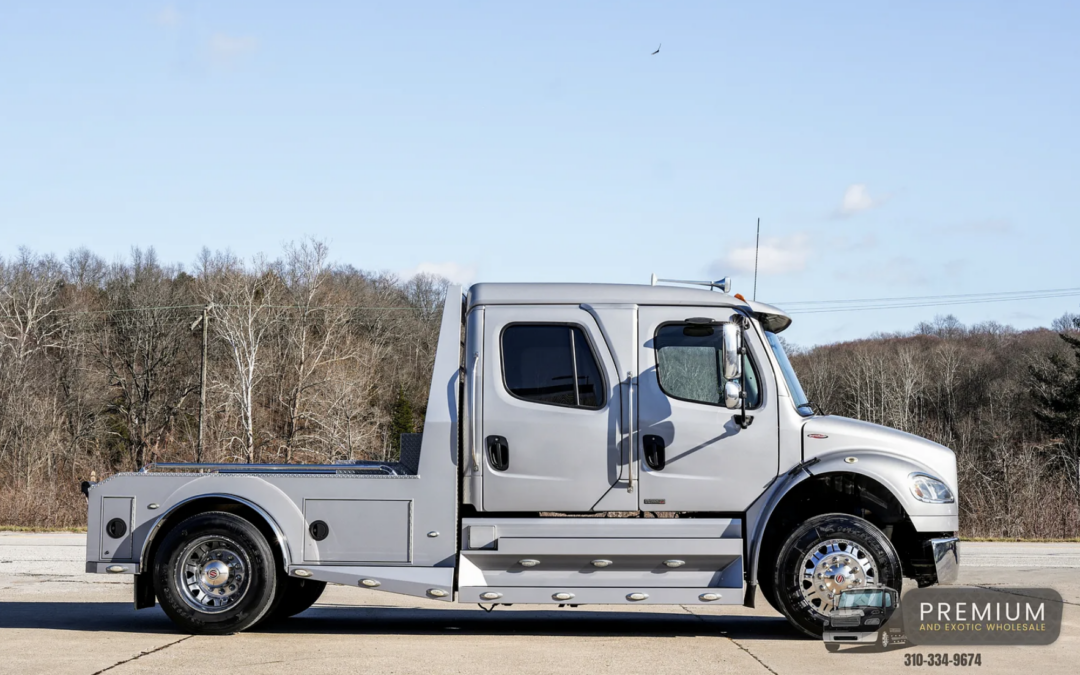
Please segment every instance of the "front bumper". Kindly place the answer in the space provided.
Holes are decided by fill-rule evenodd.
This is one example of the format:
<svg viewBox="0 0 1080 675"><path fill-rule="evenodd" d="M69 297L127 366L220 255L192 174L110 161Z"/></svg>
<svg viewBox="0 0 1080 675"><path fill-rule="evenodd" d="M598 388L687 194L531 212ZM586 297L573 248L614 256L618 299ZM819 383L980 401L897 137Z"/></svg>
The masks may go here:
<svg viewBox="0 0 1080 675"><path fill-rule="evenodd" d="M856 630L852 631L834 630L826 629L823 635L824 642L830 642L854 644L863 643L872 643L877 641L879 630L867 631L860 631Z"/></svg>
<svg viewBox="0 0 1080 675"><path fill-rule="evenodd" d="M927 543L934 562L938 584L951 584L957 581L959 570L959 539L955 537L930 539Z"/></svg>

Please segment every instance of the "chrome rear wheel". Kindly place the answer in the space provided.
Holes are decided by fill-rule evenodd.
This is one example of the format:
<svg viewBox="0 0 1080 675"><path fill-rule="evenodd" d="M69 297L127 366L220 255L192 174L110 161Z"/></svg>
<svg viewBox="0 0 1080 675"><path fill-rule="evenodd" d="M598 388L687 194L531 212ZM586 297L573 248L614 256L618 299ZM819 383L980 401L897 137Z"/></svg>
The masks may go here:
<svg viewBox="0 0 1080 675"><path fill-rule="evenodd" d="M247 556L242 547L232 540L220 536L208 535L199 537L187 543L179 557L179 563L176 567L176 584L182 598L191 608L204 613L220 613L236 605L245 595L250 584Z"/></svg>
<svg viewBox="0 0 1080 675"><path fill-rule="evenodd" d="M278 563L265 537L253 523L234 513L211 511L192 516L176 524L167 531L153 561L154 590L163 610L185 632L207 635L224 635L244 630L254 625L274 607L279 583Z"/></svg>

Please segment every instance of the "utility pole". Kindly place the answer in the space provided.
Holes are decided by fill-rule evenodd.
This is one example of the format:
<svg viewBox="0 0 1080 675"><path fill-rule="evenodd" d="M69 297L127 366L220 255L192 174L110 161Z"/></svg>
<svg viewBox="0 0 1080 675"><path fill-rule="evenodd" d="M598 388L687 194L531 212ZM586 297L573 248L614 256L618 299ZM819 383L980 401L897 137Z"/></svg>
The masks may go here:
<svg viewBox="0 0 1080 675"><path fill-rule="evenodd" d="M204 439L206 399L207 356L208 342L208 314L215 304L211 302L205 306L200 317L190 326L193 331L201 322L202 330L202 343L201 366L199 422L198 433L198 442L195 461L201 464L204 447Z"/></svg>
<svg viewBox="0 0 1080 675"><path fill-rule="evenodd" d="M758 275L758 260L760 244L760 216L757 220L757 234L755 250L755 266L754 277L753 298L756 302L757 277Z"/></svg>

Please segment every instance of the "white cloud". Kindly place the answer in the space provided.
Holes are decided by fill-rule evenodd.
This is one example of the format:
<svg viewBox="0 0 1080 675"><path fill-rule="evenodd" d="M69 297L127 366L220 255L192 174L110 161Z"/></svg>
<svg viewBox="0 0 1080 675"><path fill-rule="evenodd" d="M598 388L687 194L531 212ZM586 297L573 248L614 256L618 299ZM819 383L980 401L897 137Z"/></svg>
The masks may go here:
<svg viewBox="0 0 1080 675"><path fill-rule="evenodd" d="M453 262L434 263L430 262L423 262L417 266L401 273L402 278L408 279L418 274L424 273L445 278L452 283L463 285L470 285L476 276L476 268L472 265L463 265Z"/></svg>
<svg viewBox="0 0 1080 675"><path fill-rule="evenodd" d="M212 37L209 44L211 56L220 63L232 63L255 52L259 46L256 38L248 36L231 36L219 33Z"/></svg>
<svg viewBox="0 0 1080 675"><path fill-rule="evenodd" d="M758 270L760 274L778 274L802 271L812 252L808 235L802 232L784 236L768 237L762 240L758 258ZM711 271L720 276L738 272L753 274L755 266L755 244L731 248L722 258L712 265Z"/></svg>
<svg viewBox="0 0 1080 675"><path fill-rule="evenodd" d="M160 25L169 26L176 26L180 24L182 20L182 18L178 11L171 5L160 10L155 17L155 22Z"/></svg>
<svg viewBox="0 0 1080 675"><path fill-rule="evenodd" d="M883 204L885 200L884 198L873 198L870 194L865 184L852 184L847 187L842 198L841 203L837 212L839 216L846 217L875 208Z"/></svg>

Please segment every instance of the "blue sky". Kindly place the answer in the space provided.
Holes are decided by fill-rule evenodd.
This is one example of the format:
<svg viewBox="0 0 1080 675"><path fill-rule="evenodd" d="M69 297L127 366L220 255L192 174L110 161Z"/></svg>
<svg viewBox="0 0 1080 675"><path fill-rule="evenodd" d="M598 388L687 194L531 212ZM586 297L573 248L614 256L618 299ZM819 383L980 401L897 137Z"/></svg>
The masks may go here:
<svg viewBox="0 0 1080 675"><path fill-rule="evenodd" d="M750 292L755 218L762 217L761 300L776 301L930 295L1080 286L1077 270L1080 89L1080 2L680 3L673 2L505 3L65 2L4 4L0 27L0 253L9 257L21 244L46 253L86 246L111 259L134 246L154 246L162 259L190 264L202 246L276 254L283 243L309 234L329 241L337 261L400 273L431 268L463 281L646 282L651 273L678 278L735 277L735 291ZM1022 327L1041 325L1080 304L1077 297L1026 302L804 315L790 328L789 339L805 345L903 329L947 311L968 323L992 319Z"/></svg>

